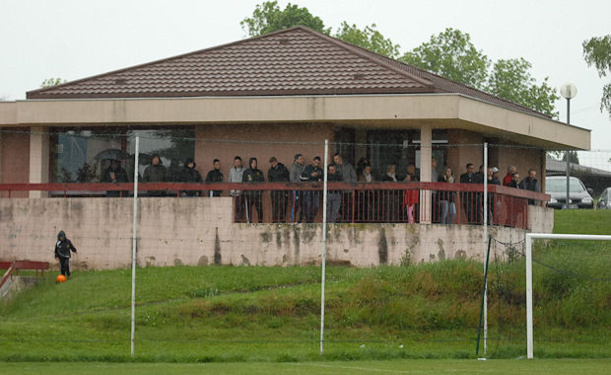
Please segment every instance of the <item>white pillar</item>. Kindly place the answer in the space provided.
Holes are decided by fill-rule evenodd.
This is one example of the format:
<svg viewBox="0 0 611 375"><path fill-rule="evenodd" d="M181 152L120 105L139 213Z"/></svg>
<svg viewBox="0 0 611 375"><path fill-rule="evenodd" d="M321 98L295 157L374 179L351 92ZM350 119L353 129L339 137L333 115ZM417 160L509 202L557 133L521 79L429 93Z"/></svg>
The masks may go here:
<svg viewBox="0 0 611 375"><path fill-rule="evenodd" d="M29 183L49 183L49 143L50 145L48 129L40 126L33 126L30 130L30 141L29 164ZM47 192L39 191L30 191L29 196L31 198L39 198L48 196Z"/></svg>
<svg viewBox="0 0 611 375"><path fill-rule="evenodd" d="M432 129L430 126L422 125L420 132L421 149L420 152L420 180L424 182L430 182L431 180L432 141ZM420 223L425 224L431 224L432 196L432 192L429 190L423 190L420 195Z"/></svg>

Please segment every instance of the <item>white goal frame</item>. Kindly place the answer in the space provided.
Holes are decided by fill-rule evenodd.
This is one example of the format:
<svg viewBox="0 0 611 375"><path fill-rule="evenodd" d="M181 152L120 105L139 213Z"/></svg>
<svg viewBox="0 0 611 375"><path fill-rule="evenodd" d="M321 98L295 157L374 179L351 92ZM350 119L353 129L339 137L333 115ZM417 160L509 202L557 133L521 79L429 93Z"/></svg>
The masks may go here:
<svg viewBox="0 0 611 375"><path fill-rule="evenodd" d="M532 287L532 239L552 239L575 240L594 240L611 241L611 235L589 235L567 234L527 233L525 238L526 252L526 298L527 320L527 359L533 359L533 310Z"/></svg>

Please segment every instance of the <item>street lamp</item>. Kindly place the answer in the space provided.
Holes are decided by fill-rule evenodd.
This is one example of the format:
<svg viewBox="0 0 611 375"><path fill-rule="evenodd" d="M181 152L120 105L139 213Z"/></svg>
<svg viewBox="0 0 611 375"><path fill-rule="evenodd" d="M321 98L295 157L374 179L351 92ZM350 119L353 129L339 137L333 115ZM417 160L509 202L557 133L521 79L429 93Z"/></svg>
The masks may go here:
<svg viewBox="0 0 611 375"><path fill-rule="evenodd" d="M560 91L561 95L567 100L567 124L570 124L570 100L576 96L578 90L575 84L568 82L570 83L565 83L561 86ZM566 208L569 209L570 197L570 157L568 149L565 153L566 159L566 179L567 183L566 192Z"/></svg>

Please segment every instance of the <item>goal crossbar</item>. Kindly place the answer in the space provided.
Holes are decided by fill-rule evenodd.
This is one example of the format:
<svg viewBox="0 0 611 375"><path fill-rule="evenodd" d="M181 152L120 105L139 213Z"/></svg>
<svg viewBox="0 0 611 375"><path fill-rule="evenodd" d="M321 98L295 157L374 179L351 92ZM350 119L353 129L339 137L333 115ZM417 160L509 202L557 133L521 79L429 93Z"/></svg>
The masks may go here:
<svg viewBox="0 0 611 375"><path fill-rule="evenodd" d="M533 311L532 288L532 239L552 239L575 240L588 240L611 241L611 235L591 235L569 234L557 234L535 233L527 233L525 238L526 254L526 299L527 321L527 359L533 359Z"/></svg>

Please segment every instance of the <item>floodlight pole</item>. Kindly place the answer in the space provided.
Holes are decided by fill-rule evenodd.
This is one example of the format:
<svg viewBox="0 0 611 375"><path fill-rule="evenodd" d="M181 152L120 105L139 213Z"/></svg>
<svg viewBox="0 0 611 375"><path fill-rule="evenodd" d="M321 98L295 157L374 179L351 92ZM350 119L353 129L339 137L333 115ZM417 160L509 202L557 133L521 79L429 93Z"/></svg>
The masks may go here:
<svg viewBox="0 0 611 375"><path fill-rule="evenodd" d="M570 100L575 97L578 91L576 85L572 83L564 83L561 87L560 92L563 97L567 100L567 124L570 124ZM570 163L569 152L568 148L565 152L566 162L566 208L569 209L570 197Z"/></svg>
<svg viewBox="0 0 611 375"><path fill-rule="evenodd" d="M133 226L132 249L132 288L131 311L131 357L134 358L135 354L135 313L136 283L137 246L137 229L138 207L138 179L139 175L138 171L139 163L139 136L136 136L135 145L134 183L133 202Z"/></svg>

